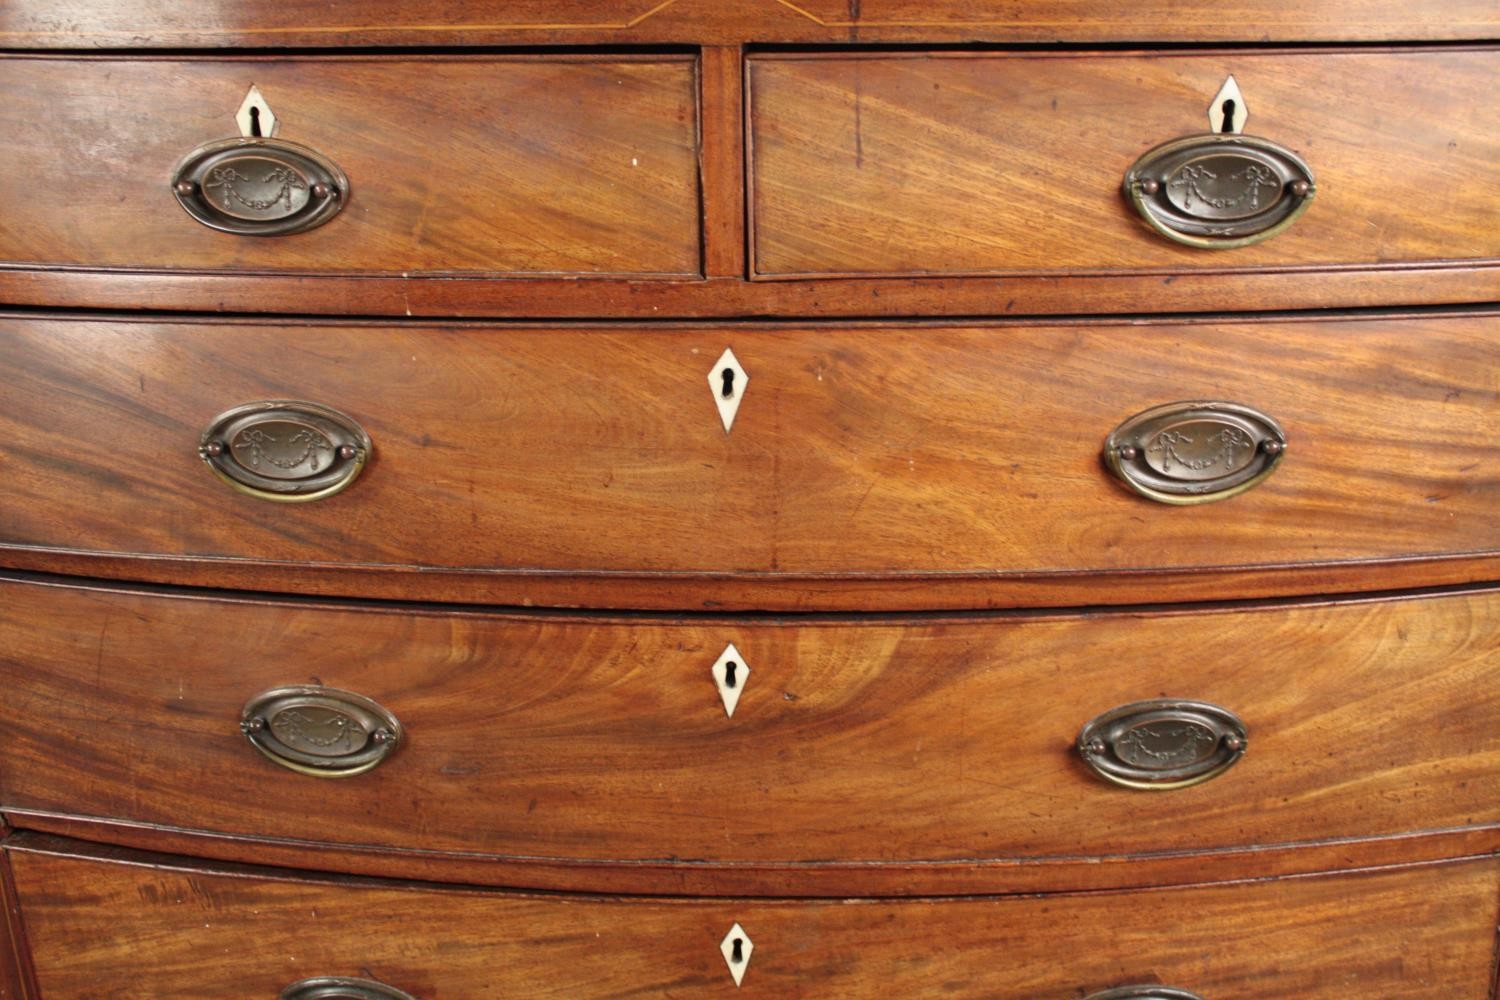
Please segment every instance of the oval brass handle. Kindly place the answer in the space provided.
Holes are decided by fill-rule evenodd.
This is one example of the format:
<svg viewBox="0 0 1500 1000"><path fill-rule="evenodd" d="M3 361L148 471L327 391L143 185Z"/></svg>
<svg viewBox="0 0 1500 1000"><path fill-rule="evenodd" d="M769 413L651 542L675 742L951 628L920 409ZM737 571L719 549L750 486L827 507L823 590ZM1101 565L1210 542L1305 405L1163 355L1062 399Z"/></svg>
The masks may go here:
<svg viewBox="0 0 1500 1000"><path fill-rule="evenodd" d="M1248 748L1248 735L1244 725L1231 711L1202 701L1152 700L1120 706L1093 719L1080 730L1076 747L1086 763L1105 780L1132 789L1165 790L1187 787L1214 778L1235 764Z"/></svg>
<svg viewBox="0 0 1500 1000"><path fill-rule="evenodd" d="M200 146L181 161L172 175L172 190L182 207L197 221L216 230L242 235L271 236L299 233L322 225L338 213L349 198L349 182L342 170L321 154L301 144L270 138L225 139Z"/></svg>
<svg viewBox="0 0 1500 1000"><path fill-rule="evenodd" d="M348 777L368 772L387 758L403 740L403 728L390 712L368 698L350 692L318 686L291 686L268 690L250 699L241 712L240 730L257 749L273 762L296 772L317 777Z"/></svg>
<svg viewBox="0 0 1500 1000"><path fill-rule="evenodd" d="M1180 138L1154 148L1142 156L1125 174L1124 191L1136 210L1154 230L1175 242L1206 249L1229 249L1264 241L1287 229L1307 208L1316 194L1314 176L1305 162L1291 151L1267 139L1243 135L1207 134Z"/></svg>
<svg viewBox="0 0 1500 1000"><path fill-rule="evenodd" d="M1121 987L1090 995L1084 1000L1204 1000L1199 995L1182 989L1151 985Z"/></svg>
<svg viewBox="0 0 1500 1000"><path fill-rule="evenodd" d="M1244 404L1216 401L1184 401L1153 407L1126 420L1106 438L1104 460L1111 471L1137 493L1165 504L1188 505L1227 499L1248 490L1268 477L1284 458L1287 445L1286 434L1274 419Z"/></svg>
<svg viewBox="0 0 1500 1000"><path fill-rule="evenodd" d="M319 977L300 981L282 989L278 1000L417 1000L411 995L398 989L374 981L340 977Z"/></svg>
<svg viewBox="0 0 1500 1000"><path fill-rule="evenodd" d="M312 501L343 491L360 473L372 452L372 441L356 420L334 409L310 402L277 400L244 404L218 415L200 436L199 456L221 480L238 490L261 499L284 502Z"/></svg>

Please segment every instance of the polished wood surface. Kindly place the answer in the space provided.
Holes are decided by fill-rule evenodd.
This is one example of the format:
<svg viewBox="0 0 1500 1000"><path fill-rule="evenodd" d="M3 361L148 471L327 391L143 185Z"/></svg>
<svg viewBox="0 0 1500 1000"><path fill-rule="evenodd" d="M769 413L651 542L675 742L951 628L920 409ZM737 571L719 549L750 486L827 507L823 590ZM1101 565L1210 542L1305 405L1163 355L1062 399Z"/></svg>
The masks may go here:
<svg viewBox="0 0 1500 1000"><path fill-rule="evenodd" d="M374 979L426 1000L514 996L573 1000L631 996L872 997L933 995L990 1000L1072 1000L1123 984L1166 983L1218 1000L1345 1000L1352 995L1397 1000L1488 1000L1493 949L1497 863L1492 857L1439 866L1130 893L896 901L683 901L550 897L217 869L180 859L97 849L32 835L12 844L11 851L46 1000L133 998L212 1000L272 996L294 981L328 974ZM719 946L737 923L752 943L742 986L736 987Z"/></svg>
<svg viewBox="0 0 1500 1000"><path fill-rule="evenodd" d="M700 60L700 147L703 196L703 225L704 275L741 278L746 274L744 127L741 112L744 98L742 53L738 47L704 48Z"/></svg>
<svg viewBox="0 0 1500 1000"><path fill-rule="evenodd" d="M6 219L0 229L0 300L14 305L399 316L549 317L944 316L1243 310L1500 301L1500 265L1472 262L1478 250L1464 249L1458 261L1405 270L1397 257L1312 271L1258 270L1228 263L1177 268L1171 282L1155 271L1044 269L1002 277L796 278L747 282L740 45L718 44L702 51L695 75L689 57L541 57L482 57L466 72L459 56L167 59L156 57L13 59L9 131L10 185L0 178ZM241 74L264 67L279 83L266 95L283 119L282 136L331 143L354 164L355 201L327 227L292 238L262 239L214 234L190 220L165 190L173 163L201 142L233 133L232 111L245 91ZM1129 241L1164 259L1196 256L1157 244L1114 193L1119 177L1110 177L1103 209ZM1194 93L1179 108L1149 110L1173 130L1203 127L1207 95ZM29 177L55 175L61 163L73 174L66 198L34 198ZM635 104L616 108L608 75L628 62ZM1405 56L1460 64L1475 53L1445 50ZM1468 145L1442 151L1434 163L1473 163ZM282 90L280 82L307 82L311 74L327 94ZM1364 134L1374 125L1334 122L1338 136ZM473 93L457 87L461 73L487 74ZM592 104L561 106L575 90L601 98ZM1114 65L1118 58L1071 54L1090 65ZM1458 104L1449 101L1433 119L1452 123ZM74 141L58 144L57 120L68 124ZM1263 64L1263 51L1222 55ZM20 263L44 247L60 256ZM549 96L533 100L528 84L545 85ZM227 104L211 107L201 94L222 94ZM44 220L45 228L12 224L9 219ZM1266 105L1252 98L1253 127ZM443 124L447 115L463 119L458 132ZM1405 134L1432 137L1427 122ZM1208 255L1227 262L1247 259L1236 253ZM405 89L380 90L398 76ZM1214 57L1176 55L1176 63ZM1489 136L1478 121L1461 125ZM1365 164L1366 179L1383 169Z"/></svg>
<svg viewBox="0 0 1500 1000"><path fill-rule="evenodd" d="M0 1000L29 1000L37 995L30 982L31 973L19 908L7 854L0 853ZM0 844L7 840L12 830L0 821Z"/></svg>
<svg viewBox="0 0 1500 1000"><path fill-rule="evenodd" d="M466 885L567 892L586 885L592 892L671 897L846 897L851 884L870 897L990 894L1003 885L1007 893L1136 889L1197 883L1210 871L1217 880L1262 879L1394 865L1405 865L1500 853L1500 823L1394 836L1140 855L989 859L934 863L910 862L874 865L828 861L796 866L750 863L732 865L688 864L668 858L623 864L548 857L515 857L241 837L165 825L11 808L4 814L25 830L143 850L194 856L218 861Z"/></svg>
<svg viewBox="0 0 1500 1000"><path fill-rule="evenodd" d="M562 576L571 578L574 604L620 607L612 579L652 574L665 607L703 606L702 580L734 582L739 607L817 607L817 595L797 597L796 581L876 584L866 606L933 607L921 589L932 580L952 607L1026 603L1028 585L1050 587L1048 603L1096 603L1103 574L1129 577L1110 601L1153 601L1152 572L1221 578L1204 596L1240 596L1237 572L1352 565L1377 588L1376 563L1442 556L1495 556L1500 537L1494 517L1500 450L1492 431L1500 405L1491 316L1440 315L1425 318L895 327L399 327L9 318L0 325L0 453L9 482L0 500L0 541L21 559L34 549L207 560L227 572L261 570L274 590L304 586L299 567L337 566L386 580L383 596L446 597L441 570L468 581L487 602L531 604ZM1101 465L1103 438L1129 415L1165 401L1219 398L1251 405L1281 421L1290 438L1288 456L1271 479L1237 499L1191 508L1172 508L1133 495ZM311 400L346 411L374 436L375 457L355 486L331 499L288 507L233 493L212 477L197 455L198 434L226 408L274 398ZM725 434L707 377L727 345L750 376L732 433ZM175 580L173 567L144 559L127 565L144 578ZM1449 582L1404 565L1405 586Z"/></svg>
<svg viewBox="0 0 1500 1000"><path fill-rule="evenodd" d="M1500 68L1496 51L1416 51L998 54L905 52L751 56L748 66L754 272L765 277L848 274L1150 272L1426 263L1500 258L1500 232L1491 223L1500 206L1500 137L1479 110ZM1237 79L1250 115L1245 132L1274 141L1305 157L1317 179L1317 197L1288 231L1253 247L1220 252L1180 246L1149 230L1120 193L1124 173L1151 146L1209 130L1208 107L1230 73Z"/></svg>
<svg viewBox="0 0 1500 1000"><path fill-rule="evenodd" d="M1500 553L1248 568L1233 567L1172 571L1147 570L1090 574L966 574L926 577L765 576L729 573L705 575L662 573L518 573L435 570L415 565L368 568L322 564L259 564L212 558L98 554L45 548L3 548L6 568L42 573L326 596L572 608L629 609L644 611L924 611L972 608L1054 607L1273 598L1485 583L1500 577Z"/></svg>
<svg viewBox="0 0 1500 1000"><path fill-rule="evenodd" d="M0 711L10 764L0 782L0 808L109 818L277 840L593 863L671 860L686 867L753 865L775 871L837 862L820 876L821 892L860 893L867 865L905 864L906 893L925 892L923 866L989 861L989 890L1004 890L1014 861L1213 851L1500 825L1494 776L1500 763L1500 657L1500 591L1343 604L1072 615L826 621L579 617L330 605L123 592L13 580L0 587L0 685L10 693ZM1081 764L1072 746L1083 723L1118 705L1164 697L1205 701L1234 711L1249 728L1251 751L1226 774L1192 789L1147 794L1106 785ZM264 690L309 682L366 696L396 715L409 736L395 754L366 775L332 782L298 775L265 761L238 731L241 706ZM727 717L709 670L730 642L748 669L735 715ZM592 890L590 868L579 865L571 888ZM675 890L670 864L654 891Z"/></svg>
<svg viewBox="0 0 1500 1000"><path fill-rule="evenodd" d="M1174 985L1206 1000L1500 1000L1500 694L1500 418L1500 174L1488 109L1500 65L1500 5L1491 0L442 0L404 2L0 0L0 610L0 1000L268 998L309 975L358 975L431 999L715 996L1089 1000L1129 982ZM1224 253L1185 250L1148 231L1118 190L1124 170L1151 145L1206 129L1208 101L1232 72L1249 106L1248 130L1305 155L1319 186L1309 213L1265 245ZM193 148L237 134L234 112L253 83L278 115L277 137L311 146L348 171L354 195L330 225L284 239L224 236L190 220L169 189L175 167ZM1105 434L1142 409L1189 398L1250 404L1286 428L1290 452L1270 480L1222 504L1172 509L1131 494L1099 461ZM348 412L374 436L373 460L348 492L310 505L270 504L229 491L196 456L201 431L225 409L264 399L307 399ZM1075 750L1080 725L1125 702L1200 698L1237 713L1250 732L1245 758L1205 785L1149 794L1105 784ZM289 683L352 690L389 708L404 726L398 750L367 775L327 782L274 766L239 731L247 699ZM720 425L709 370L727 346L751 377L732 431ZM736 988L719 945L737 921L755 943L745 985ZM730 717L709 668L731 642L745 671Z"/></svg>
<svg viewBox="0 0 1500 1000"><path fill-rule="evenodd" d="M412 0L397 6L366 1L332 5L311 0L217 0L181 6L99 0L10 0L0 8L0 44L9 47L102 47L410 45L700 43L731 46L754 41L832 42L1104 41L1433 40L1492 39L1500 35L1500 11L1488 0L1265 0L1228 6L1208 0L1142 0L1129 4L1100 0L695 0L507 0L502 6L480 0Z"/></svg>
<svg viewBox="0 0 1500 1000"><path fill-rule="evenodd" d="M1464 264L1427 269L1374 268L1309 272L1181 273L1173 276L1113 274L983 277L857 278L757 281L725 276L694 280L529 277L524 281L453 277L296 276L106 272L0 265L0 300L14 306L124 310L147 309L245 313L544 319L615 317L636 319L927 316L1010 316L1094 313L1185 313L1374 307L1403 303L1448 305L1500 301L1500 266ZM729 260L737 251L722 247L708 256L711 261ZM722 226L704 232L709 240Z"/></svg>
<svg viewBox="0 0 1500 1000"><path fill-rule="evenodd" d="M77 267L204 271L418 274L701 274L695 67L691 57L560 56L530 57L108 59L12 57L0 60L0 127L7 139L0 147L0 260ZM277 117L276 137L308 145L336 163L350 178L352 194L342 213L312 232L283 237L232 236L201 226L178 205L169 186L176 164L203 143L239 135L235 114L253 83ZM48 177L45 196L35 185Z"/></svg>

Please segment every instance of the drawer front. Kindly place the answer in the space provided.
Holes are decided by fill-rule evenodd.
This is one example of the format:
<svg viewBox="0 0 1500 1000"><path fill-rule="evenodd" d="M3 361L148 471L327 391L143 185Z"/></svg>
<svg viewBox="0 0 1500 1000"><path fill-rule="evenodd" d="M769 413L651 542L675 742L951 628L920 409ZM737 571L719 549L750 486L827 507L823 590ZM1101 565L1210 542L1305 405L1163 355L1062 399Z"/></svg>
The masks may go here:
<svg viewBox="0 0 1500 1000"><path fill-rule="evenodd" d="M0 465L0 539L14 565L45 550L122 558L127 575L173 581L212 567L214 583L297 590L321 572L359 573L335 592L530 603L560 574L580 574L562 603L691 607L720 597L705 586L742 585L741 607L798 606L796 597L763 597L755 588L896 581L870 603L896 607L1099 602L1101 582L1137 573L1110 595L1114 601L1159 599L1153 575L1168 571L1219 582L1214 596L1246 596L1245 567L1273 573L1322 567L1369 574L1369 564L1390 559L1409 586L1445 581L1421 577L1421 559L1499 550L1500 371L1494 363L1499 320L1477 315L1400 319L867 328L444 328L0 319ZM1281 426L1289 445L1270 478L1227 501L1182 507L1146 500L1109 471L1102 457L1107 436L1133 415L1161 403L1219 399L1253 408ZM272 503L225 487L200 455L202 436L226 410L263 400L304 400L342 412L374 442L360 476L338 494L309 503ZM650 578L657 592L636 603L610 588L631 575ZM726 433L721 370L737 365L734 420ZM257 459L236 437L244 469Z"/></svg>
<svg viewBox="0 0 1500 1000"><path fill-rule="evenodd" d="M1500 55L1487 51L1015 55L906 53L754 56L749 67L755 272L761 276L1154 273L1427 264L1500 258L1500 137L1476 111L1500 69ZM1121 193L1124 175L1149 148L1210 130L1209 108L1231 74L1249 118L1245 130L1304 158L1315 179L1315 198L1291 228L1259 244L1221 252L1181 245L1150 230ZM1204 190L1189 191L1187 177L1172 173L1171 196L1210 216L1246 214L1240 207L1208 212L1201 198L1228 197L1224 178L1192 181ZM1201 162L1228 177L1233 165Z"/></svg>
<svg viewBox="0 0 1500 1000"><path fill-rule="evenodd" d="M551 897L399 886L372 880L326 881L258 870L214 871L160 855L135 856L47 838L21 837L10 852L41 991L46 1000L141 997L210 1000L276 996L285 986L317 977L343 976L381 983L417 1000L516 996L577 999L634 996L884 997L938 995L989 1000L1103 1000L1115 986L1151 983L1189 991L1205 1000L1342 1000L1355 995L1394 1000L1483 1000L1489 996L1497 867L1493 859L1394 871L1120 894L922 901L656 901ZM740 939L739 988L730 972L734 939Z"/></svg>
<svg viewBox="0 0 1500 1000"><path fill-rule="evenodd" d="M0 126L7 138L0 150L0 262L157 271L382 274L697 274L700 257L695 64L688 57L545 57L224 59L0 58ZM317 228L293 235L249 236L216 231L184 212L173 190L178 163L205 144L241 136L237 115L253 84L269 108L273 138L308 147L343 171L350 187L341 211ZM220 183L209 198L265 200L277 194L258 182L266 161L256 161L230 189Z"/></svg>
<svg viewBox="0 0 1500 1000"><path fill-rule="evenodd" d="M665 868L748 863L768 870L837 859L850 867L822 877L833 892L859 893L862 867L911 863L905 891L922 891L921 863L992 862L992 884L1004 884L1006 862L1299 844L1500 824L1500 592L1329 605L1052 616L833 621L614 619L469 613L132 593L11 581L0 588L0 717L6 736L0 807L292 841L582 863L670 859ZM1143 792L1093 774L1074 745L1086 723L1115 709L1158 698L1206 702L1237 717L1250 746L1224 773L1191 787ZM279 766L253 746L283 726L257 696L294 685L378 708L399 745L362 774L331 781ZM296 718L316 737L336 734L325 722ZM240 722L254 717L269 727L247 738ZM345 750L364 750L369 724Z"/></svg>

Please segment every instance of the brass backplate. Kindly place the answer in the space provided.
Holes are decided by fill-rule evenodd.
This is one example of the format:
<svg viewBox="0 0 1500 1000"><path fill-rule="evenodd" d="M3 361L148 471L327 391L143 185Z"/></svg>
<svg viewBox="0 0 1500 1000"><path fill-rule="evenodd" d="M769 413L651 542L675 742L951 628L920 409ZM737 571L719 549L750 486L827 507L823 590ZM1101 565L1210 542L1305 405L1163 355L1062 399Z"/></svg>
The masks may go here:
<svg viewBox="0 0 1500 1000"><path fill-rule="evenodd" d="M1148 151L1126 173L1123 190L1135 209L1154 230L1176 242L1204 249L1231 249L1263 241L1285 230L1307 209L1317 191L1312 171L1297 154L1269 140L1245 135L1205 134L1179 138Z"/></svg>
<svg viewBox="0 0 1500 1000"><path fill-rule="evenodd" d="M281 991L278 1000L417 1000L412 995L398 989L374 981L342 977L319 977L294 983Z"/></svg>
<svg viewBox="0 0 1500 1000"><path fill-rule="evenodd" d="M1084 761L1105 780L1125 787L1147 790L1176 789L1200 783L1222 774L1241 758L1249 746L1246 727L1230 710L1200 701L1158 699L1119 706L1086 723L1077 737L1077 748Z"/></svg>
<svg viewBox="0 0 1500 1000"><path fill-rule="evenodd" d="M257 498L282 502L310 501L336 494L355 481L372 453L372 440L353 418L329 407L304 401L274 400L243 404L214 417L199 439L199 455L217 476L235 489Z"/></svg>
<svg viewBox="0 0 1500 1000"><path fill-rule="evenodd" d="M292 686L268 690L250 699L241 711L240 730L263 755L279 765L299 773L319 777L348 777L365 773L384 761L402 741L404 731L395 716L371 699L348 691L316 686Z"/></svg>
<svg viewBox="0 0 1500 1000"><path fill-rule="evenodd" d="M337 165L308 147L278 139L260 138L237 138L211 142L197 148L179 163L171 179L172 191L183 208L198 222L222 232L255 236L291 235L317 227L332 219L349 200L349 180Z"/></svg>
<svg viewBox="0 0 1500 1000"><path fill-rule="evenodd" d="M1275 419L1247 405L1222 401L1183 401L1156 406L1130 417L1106 437L1103 456L1106 466L1135 492L1160 502L1177 505L1197 504L1231 498L1264 481L1285 458L1287 437Z"/></svg>

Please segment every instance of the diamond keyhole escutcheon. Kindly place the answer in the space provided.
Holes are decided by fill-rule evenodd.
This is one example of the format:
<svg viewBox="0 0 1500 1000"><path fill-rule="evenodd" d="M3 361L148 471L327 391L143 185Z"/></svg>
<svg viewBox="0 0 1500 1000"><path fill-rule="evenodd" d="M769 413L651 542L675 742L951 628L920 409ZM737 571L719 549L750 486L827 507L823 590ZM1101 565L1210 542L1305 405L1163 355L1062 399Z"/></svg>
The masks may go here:
<svg viewBox="0 0 1500 1000"><path fill-rule="evenodd" d="M1248 118L1248 107L1233 75L1229 75L1209 106L1210 131L1221 134L1242 134Z"/></svg>
<svg viewBox="0 0 1500 1000"><path fill-rule="evenodd" d="M750 673L750 668L733 643L729 643L711 668L711 673L727 715L732 718Z"/></svg>
<svg viewBox="0 0 1500 1000"><path fill-rule="evenodd" d="M753 951L753 943L740 925L736 921L721 943L721 952L737 987L741 986Z"/></svg>
<svg viewBox="0 0 1500 1000"><path fill-rule="evenodd" d="M731 350L727 347L708 374L708 382L725 431L730 432L750 378Z"/></svg>
<svg viewBox="0 0 1500 1000"><path fill-rule="evenodd" d="M245 138L269 138L273 136L277 123L276 117L263 96L256 86L251 85L235 116L241 136Z"/></svg>

